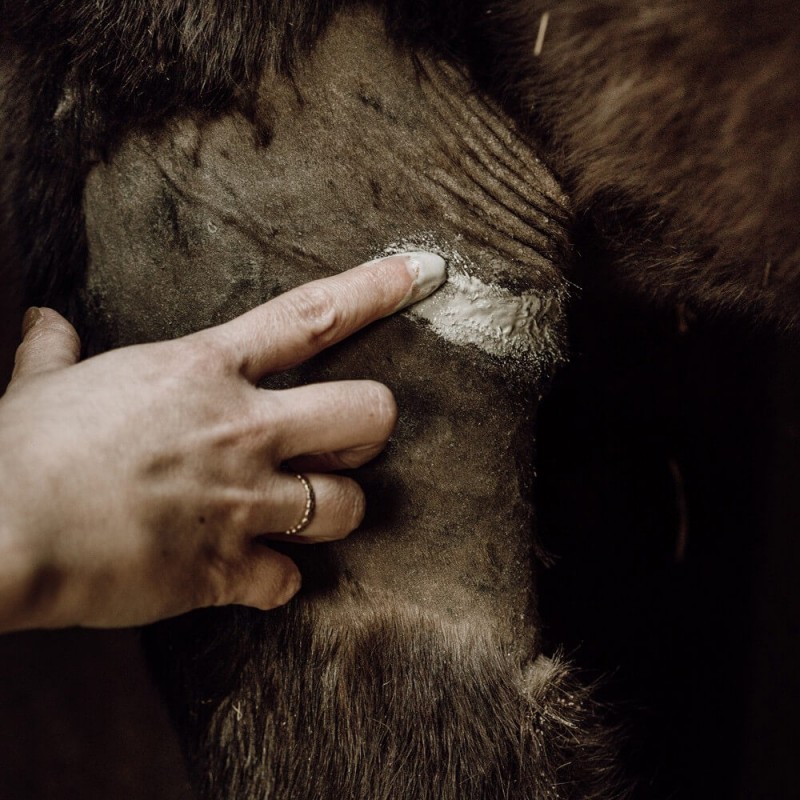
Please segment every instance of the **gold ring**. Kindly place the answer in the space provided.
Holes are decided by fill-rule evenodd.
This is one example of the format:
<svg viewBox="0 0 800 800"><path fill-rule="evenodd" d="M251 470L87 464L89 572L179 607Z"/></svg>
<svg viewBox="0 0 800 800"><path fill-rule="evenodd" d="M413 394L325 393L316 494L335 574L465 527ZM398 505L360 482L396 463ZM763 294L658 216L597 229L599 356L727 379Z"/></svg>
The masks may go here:
<svg viewBox="0 0 800 800"><path fill-rule="evenodd" d="M305 490L306 496L306 501L302 517L296 525L284 532L286 536L290 536L297 535L307 528L313 517L315 510L316 503L314 491L308 478L302 474L298 473L294 475L302 484Z"/></svg>

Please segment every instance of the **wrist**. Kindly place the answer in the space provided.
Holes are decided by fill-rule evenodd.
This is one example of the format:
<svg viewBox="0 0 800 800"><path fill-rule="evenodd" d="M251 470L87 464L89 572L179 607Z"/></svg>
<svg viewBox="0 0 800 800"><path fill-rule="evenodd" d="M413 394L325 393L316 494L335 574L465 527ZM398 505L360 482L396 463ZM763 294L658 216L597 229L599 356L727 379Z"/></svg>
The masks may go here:
<svg viewBox="0 0 800 800"><path fill-rule="evenodd" d="M21 540L17 530L4 521L0 520L0 632L37 627L37 617L41 616L43 582L35 559Z"/></svg>
<svg viewBox="0 0 800 800"><path fill-rule="evenodd" d="M0 489L0 632L43 627L49 627L51 612L54 607L59 583L55 569L48 566L49 560L44 557L39 539L17 512L14 499L8 483L4 482L3 489Z"/></svg>

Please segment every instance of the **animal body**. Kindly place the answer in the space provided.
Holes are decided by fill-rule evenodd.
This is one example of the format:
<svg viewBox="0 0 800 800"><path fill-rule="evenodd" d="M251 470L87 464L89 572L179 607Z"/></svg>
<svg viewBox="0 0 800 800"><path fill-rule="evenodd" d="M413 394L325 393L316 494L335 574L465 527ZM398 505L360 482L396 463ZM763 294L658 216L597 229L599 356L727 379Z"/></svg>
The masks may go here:
<svg viewBox="0 0 800 800"><path fill-rule="evenodd" d="M544 651L535 603L537 546L531 495L534 409L563 353L563 312L568 280L599 268L625 291L795 321L800 248L793 224L800 209L797 24L788 3L564 2L552 7L536 2L218 2L38 3L4 2L3 226L27 302L56 303L78 319L93 349L185 333L233 315L297 283L403 245L438 250L451 261L450 295L422 321L407 316L385 323L289 378L374 377L390 384L406 412L388 455L362 476L373 510L360 537L304 556L305 596L291 608L266 616L235 609L204 612L156 628L148 637L151 656L182 735L197 790L202 797L500 797L607 798L621 795L611 733L566 664ZM509 332L481 327L467 311L499 297L525 298L520 350L507 347Z"/></svg>

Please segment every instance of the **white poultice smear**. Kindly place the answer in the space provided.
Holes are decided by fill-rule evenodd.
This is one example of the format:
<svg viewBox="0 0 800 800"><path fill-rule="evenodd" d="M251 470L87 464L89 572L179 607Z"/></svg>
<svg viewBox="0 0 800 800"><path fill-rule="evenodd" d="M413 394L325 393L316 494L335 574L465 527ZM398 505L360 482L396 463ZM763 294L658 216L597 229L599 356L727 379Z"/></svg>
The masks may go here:
<svg viewBox="0 0 800 800"><path fill-rule="evenodd" d="M456 344L472 344L495 357L541 357L542 353L542 316L547 314L540 296L532 293L515 294L494 284L487 284L473 276L451 272L445 285L430 297L411 308L410 313L428 321L435 333Z"/></svg>
<svg viewBox="0 0 800 800"><path fill-rule="evenodd" d="M494 283L487 283L466 272L467 265L464 259L452 252L442 252L441 248L431 247L431 241L423 241L413 249L427 249L441 254L448 261L448 277L446 283L430 297L412 306L406 313L426 321L437 335L457 345L472 345L493 356L544 366L546 362L553 363L561 359L561 344L558 327L561 311L561 294L557 291L552 294L533 292L514 293ZM386 251L397 252L404 248L411 249L407 243L397 246L393 245Z"/></svg>

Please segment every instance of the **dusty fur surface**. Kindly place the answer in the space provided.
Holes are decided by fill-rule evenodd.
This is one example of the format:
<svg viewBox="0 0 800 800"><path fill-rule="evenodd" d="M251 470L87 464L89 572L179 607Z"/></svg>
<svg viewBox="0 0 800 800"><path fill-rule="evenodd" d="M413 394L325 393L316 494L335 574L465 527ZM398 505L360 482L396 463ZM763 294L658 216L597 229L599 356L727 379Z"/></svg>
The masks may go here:
<svg viewBox="0 0 800 800"><path fill-rule="evenodd" d="M762 313L794 324L800 271L800 243L795 222L800 211L800 85L800 22L791 2L771 0L756 7L746 1L701 3L684 0L565 2L552 7L543 2L421 2L374 2L385 13L390 33L399 40L467 64L484 88L503 98L551 144L551 159L577 200L594 245L599 244L611 280L649 295ZM177 109L194 108L213 114L233 106L248 110L263 69L290 71L297 55L310 47L345 0L232 4L201 0L162 0L107 3L4 0L7 49L21 79L11 85L16 147L8 165L16 191L17 258L26 263L31 299L65 297L86 260L79 201L85 171L133 127L155 125ZM533 55L545 10L549 20L540 55Z"/></svg>
<svg viewBox="0 0 800 800"><path fill-rule="evenodd" d="M595 800L622 797L614 761L614 736L599 720L598 709L562 661L540 657L531 664L505 652L488 629L450 625L399 606L395 597L391 610L360 602L348 625L330 625L308 604L299 604L267 616L232 609L200 613L150 631L150 646L158 649L160 678L183 732L199 798L246 797L250 799L276 797L352 798L356 800L459 800L463 798L506 798ZM168 658L171 647L181 652L181 659Z"/></svg>

